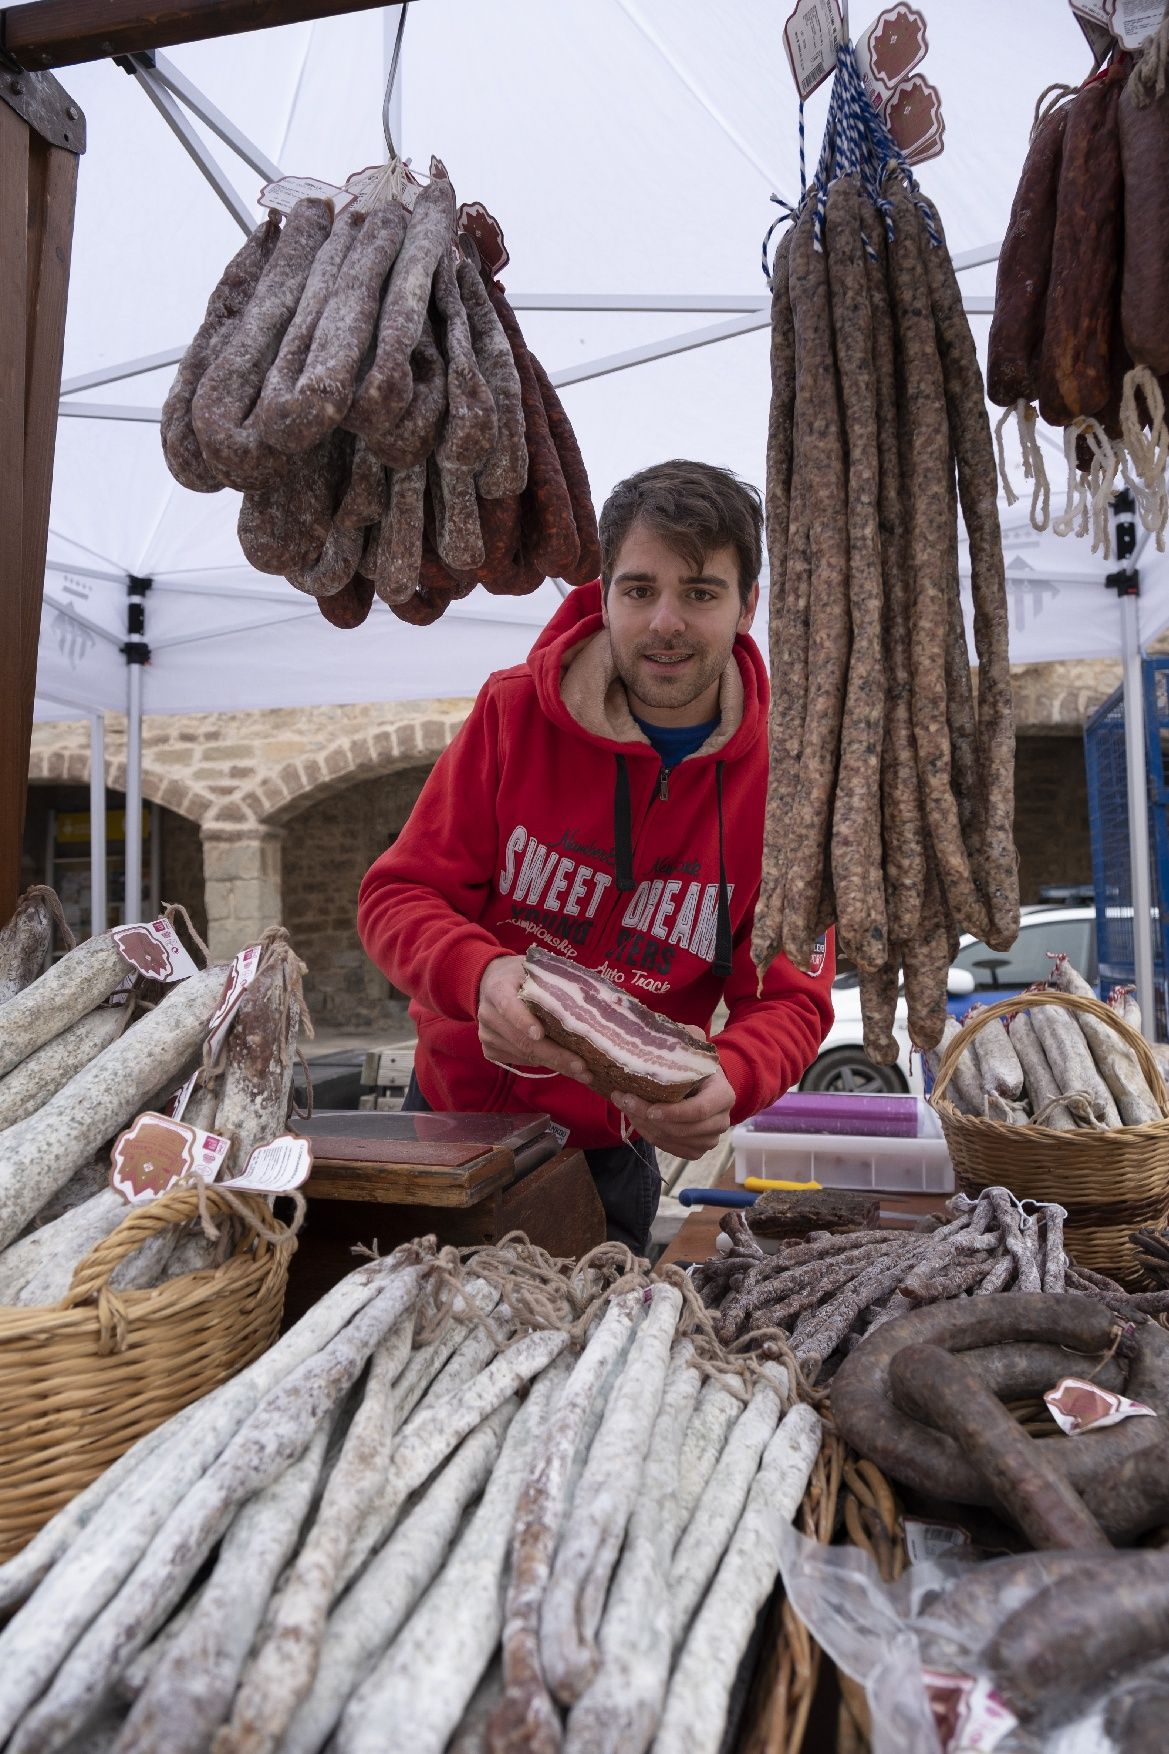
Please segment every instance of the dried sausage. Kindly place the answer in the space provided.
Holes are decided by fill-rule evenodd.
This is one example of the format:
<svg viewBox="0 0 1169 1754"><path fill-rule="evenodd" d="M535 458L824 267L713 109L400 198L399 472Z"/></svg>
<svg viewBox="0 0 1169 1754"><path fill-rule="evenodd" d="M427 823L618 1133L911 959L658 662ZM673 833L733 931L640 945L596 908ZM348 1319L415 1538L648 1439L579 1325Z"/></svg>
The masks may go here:
<svg viewBox="0 0 1169 1754"><path fill-rule="evenodd" d="M987 360L987 392L994 403L1008 408L1021 399L1033 401L1039 392L1038 369L1055 228L1058 182L1069 108L1064 104L1048 114L1034 131L1020 178L998 262L994 308L989 337Z"/></svg>
<svg viewBox="0 0 1169 1754"><path fill-rule="evenodd" d="M244 490L268 486L285 468L284 458L264 440L256 408L266 376L296 311L317 253L328 238L333 220L330 202L308 196L295 203L234 334L206 369L192 400L192 422L205 459L226 484Z"/></svg>
<svg viewBox="0 0 1169 1754"><path fill-rule="evenodd" d="M191 402L207 367L232 338L280 236L280 215L270 212L228 264L207 305L204 320L183 357L162 409L160 436L168 468L177 481L192 491L217 492L224 483L205 461L191 419Z"/></svg>

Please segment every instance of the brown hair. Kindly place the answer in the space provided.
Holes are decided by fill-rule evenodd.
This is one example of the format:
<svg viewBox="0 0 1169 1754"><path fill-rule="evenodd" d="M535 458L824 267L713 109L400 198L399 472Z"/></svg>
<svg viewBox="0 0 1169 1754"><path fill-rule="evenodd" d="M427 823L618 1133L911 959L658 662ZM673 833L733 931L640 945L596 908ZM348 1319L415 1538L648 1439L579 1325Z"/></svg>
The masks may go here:
<svg viewBox="0 0 1169 1754"><path fill-rule="evenodd" d="M763 512L759 492L728 470L699 462L675 459L642 470L619 483L604 502L599 521L603 583L607 592L618 551L636 522L646 524L699 574L711 552L732 545L738 557L740 594L744 605L761 569Z"/></svg>

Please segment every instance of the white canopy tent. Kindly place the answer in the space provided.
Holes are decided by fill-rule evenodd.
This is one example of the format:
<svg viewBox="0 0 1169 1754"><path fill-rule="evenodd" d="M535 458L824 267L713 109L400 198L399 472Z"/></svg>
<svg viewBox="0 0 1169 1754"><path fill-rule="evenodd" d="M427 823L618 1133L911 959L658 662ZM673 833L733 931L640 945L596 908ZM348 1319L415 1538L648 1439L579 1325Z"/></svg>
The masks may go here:
<svg viewBox="0 0 1169 1754"><path fill-rule="evenodd" d="M66 69L65 82L87 115L89 148L81 167L37 689L38 718L72 718L130 709L129 792L133 793L140 714L472 695L490 670L520 660L559 599L553 582L528 599L493 599L478 591L428 630L401 625L379 604L358 634L332 630L304 596L247 568L235 537L238 494L192 495L170 480L159 450L156 414L217 274L256 218L259 184L280 170L340 181L383 156L382 95L400 10L394 7L177 49L124 67L107 62ZM397 148L423 170L432 151L444 159L461 199L481 199L501 220L513 261L503 276L531 343L561 387L599 500L624 473L670 454L720 461L761 484L768 398L768 298L759 259L773 192L794 201L800 185L796 96L781 41L785 9L754 0L716 9L693 0L603 0L551 8L537 0L424 0L410 7L390 124ZM941 211L980 345L984 345L997 255L1041 86L1083 78L1091 57L1066 2L926 0L930 49L923 69L943 93L946 152L919 172ZM1146 555L1139 597L1119 603L1085 542L1034 534L1021 504L1004 513L1015 661L1135 655L1169 623L1169 562ZM144 612L148 665L125 662L130 581L150 580ZM814 167L828 86L807 105L809 173ZM1058 502L1062 462L1054 440L1049 457ZM128 894L142 851L127 841ZM870 22L853 3L853 32Z"/></svg>

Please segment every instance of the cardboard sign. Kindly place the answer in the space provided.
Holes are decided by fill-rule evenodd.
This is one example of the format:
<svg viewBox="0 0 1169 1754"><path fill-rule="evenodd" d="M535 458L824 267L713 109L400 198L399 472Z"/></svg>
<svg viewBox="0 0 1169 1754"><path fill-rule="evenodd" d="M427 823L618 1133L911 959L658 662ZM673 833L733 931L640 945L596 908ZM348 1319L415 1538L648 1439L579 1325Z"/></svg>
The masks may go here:
<svg viewBox="0 0 1169 1754"><path fill-rule="evenodd" d="M270 1194L284 1193L301 1185L309 1176L312 1166L312 1151L308 1140L285 1133L253 1151L244 1170L239 1174L220 1183L221 1187L248 1192Z"/></svg>
<svg viewBox="0 0 1169 1754"><path fill-rule="evenodd" d="M878 108L883 108L900 83L920 65L928 49L927 21L916 7L903 4L885 8L856 42L855 51L859 69Z"/></svg>
<svg viewBox="0 0 1169 1754"><path fill-rule="evenodd" d="M208 1044L212 1060L218 1055L233 1018L258 969L261 952L260 945L251 945L238 952L230 967L223 994L209 1025Z"/></svg>
<svg viewBox="0 0 1169 1754"><path fill-rule="evenodd" d="M798 0L784 27L784 41L789 63L801 100L805 99L835 72L838 49L843 39L843 24L838 0Z"/></svg>
<svg viewBox="0 0 1169 1754"><path fill-rule="evenodd" d="M150 923L130 924L115 928L112 934L123 958L134 972L164 983L170 983L185 979L198 972L197 967L167 920L159 918Z"/></svg>

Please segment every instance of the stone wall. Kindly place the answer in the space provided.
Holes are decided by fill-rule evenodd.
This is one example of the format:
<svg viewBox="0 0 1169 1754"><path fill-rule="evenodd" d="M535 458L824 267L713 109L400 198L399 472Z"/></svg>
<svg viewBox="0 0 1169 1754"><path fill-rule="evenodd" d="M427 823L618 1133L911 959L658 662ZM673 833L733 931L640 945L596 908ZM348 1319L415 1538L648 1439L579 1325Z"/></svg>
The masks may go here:
<svg viewBox="0 0 1169 1754"><path fill-rule="evenodd" d="M469 709L467 700L434 701L240 713L147 717L143 729L143 789L145 797L197 824L203 849L205 911L208 941L215 956L229 955L283 916L281 877L285 822L348 784L414 768L426 771L449 742ZM89 774L89 732L87 723L40 725L34 729L29 775L32 783L84 784ZM110 714L106 730L107 785L119 792L125 785L125 724L123 716Z"/></svg>
<svg viewBox="0 0 1169 1754"><path fill-rule="evenodd" d="M283 858L284 919L296 949L308 966L305 988L311 1014L319 1028L389 1027L398 1020L391 1001L402 998L365 955L354 928L358 887L367 869L403 827L429 769L419 766L345 787L315 803L287 824Z"/></svg>

